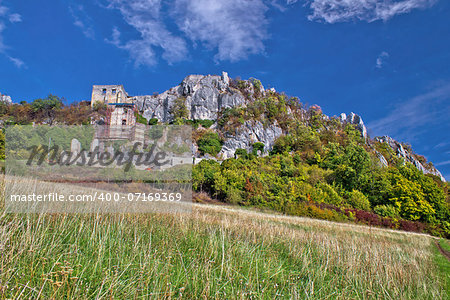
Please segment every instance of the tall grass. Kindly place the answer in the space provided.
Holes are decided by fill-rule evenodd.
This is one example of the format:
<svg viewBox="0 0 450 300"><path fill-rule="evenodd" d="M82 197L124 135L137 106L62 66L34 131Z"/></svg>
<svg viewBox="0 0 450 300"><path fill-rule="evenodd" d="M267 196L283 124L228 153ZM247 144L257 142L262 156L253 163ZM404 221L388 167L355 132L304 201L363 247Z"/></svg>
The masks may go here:
<svg viewBox="0 0 450 300"><path fill-rule="evenodd" d="M433 262L433 245L430 236L404 233L353 225L340 224L303 218L288 217L220 207L195 205L190 214L94 214L78 215L56 214L50 215L1 213L0 218L0 294L2 299L95 298L137 299L142 298L235 298L380 299L445 299L448 293Z"/></svg>

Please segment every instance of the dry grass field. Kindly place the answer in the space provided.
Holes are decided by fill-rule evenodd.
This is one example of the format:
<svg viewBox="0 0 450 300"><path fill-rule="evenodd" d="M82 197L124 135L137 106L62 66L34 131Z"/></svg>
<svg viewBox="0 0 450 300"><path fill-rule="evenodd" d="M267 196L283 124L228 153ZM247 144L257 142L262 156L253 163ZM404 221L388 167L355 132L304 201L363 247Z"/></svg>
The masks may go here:
<svg viewBox="0 0 450 300"><path fill-rule="evenodd" d="M439 267L435 259L437 254L434 238L424 235L302 218L277 215L235 208L207 205L192 205L191 213L117 214L17 214L0 213L0 299L106 299L195 298L240 299L255 298L270 299L279 298L308 299L448 299L445 269Z"/></svg>

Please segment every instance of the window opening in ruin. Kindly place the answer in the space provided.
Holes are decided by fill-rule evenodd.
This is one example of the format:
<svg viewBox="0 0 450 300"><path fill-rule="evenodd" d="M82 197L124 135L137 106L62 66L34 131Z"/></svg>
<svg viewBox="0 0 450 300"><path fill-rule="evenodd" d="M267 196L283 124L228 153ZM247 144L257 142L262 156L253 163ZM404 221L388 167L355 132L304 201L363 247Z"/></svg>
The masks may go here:
<svg viewBox="0 0 450 300"><path fill-rule="evenodd" d="M124 119L122 121L122 125L126 125L127 121L128 120Z"/></svg>
<svg viewBox="0 0 450 300"><path fill-rule="evenodd" d="M106 91L108 90L104 89L102 91L103 94L106 94Z"/></svg>

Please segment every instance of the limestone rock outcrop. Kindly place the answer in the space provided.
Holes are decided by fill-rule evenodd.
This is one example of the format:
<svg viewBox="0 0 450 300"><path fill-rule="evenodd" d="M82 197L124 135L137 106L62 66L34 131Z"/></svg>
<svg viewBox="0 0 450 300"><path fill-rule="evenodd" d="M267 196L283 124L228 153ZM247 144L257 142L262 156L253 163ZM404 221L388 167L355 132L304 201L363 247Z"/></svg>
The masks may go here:
<svg viewBox="0 0 450 300"><path fill-rule="evenodd" d="M238 107L244 107L259 96L268 93L275 93L274 87L266 91L259 80L252 78L242 81L232 81L226 72L222 72L222 75L190 75L184 78L180 84L160 94L130 97L141 114L148 120L155 118L160 122L168 123L174 120L173 111L174 104L182 102L187 111L187 118L193 120L217 120L220 112L227 108ZM264 123L258 120L247 120L232 132L221 132L216 122L209 129L219 132L223 138L223 146L217 158L226 159L234 156L236 150L241 148L251 152L254 142L260 142L264 144L264 155L268 154L278 137L285 133L276 121L270 124ZM433 174L445 180L441 173L433 166L424 165L411 153L398 142L389 137L385 136L376 138L377 141L388 143L397 155L404 158L423 172ZM352 112L348 114L342 113L339 118L341 123L354 125L366 142L370 145L366 126L360 116ZM382 166L388 166L388 162L382 154L372 148ZM192 149L196 157L201 158L194 142ZM287 115L291 114L289 106ZM323 115L324 120L329 116Z"/></svg>
<svg viewBox="0 0 450 300"><path fill-rule="evenodd" d="M341 113L340 117L340 121L343 123L347 123L356 125L356 128L360 131L363 138L366 139L367 137L367 130L363 121L361 117L358 115L352 112L348 115L344 114L346 113Z"/></svg>
<svg viewBox="0 0 450 300"><path fill-rule="evenodd" d="M267 155L272 148L277 138L282 135L283 132L276 122L266 127L259 121L251 120L252 121L247 121L232 134L226 134L224 143L221 151L218 156L224 159L234 157L235 151L240 148L248 151L252 151L252 145L257 142L260 142L264 144L264 151L263 155Z"/></svg>
<svg viewBox="0 0 450 300"><path fill-rule="evenodd" d="M230 86L230 80L227 73L223 72L221 76L215 75L189 75L179 85L168 90L160 94L149 96L135 96L134 101L138 110L142 112L143 116L147 119L157 118L160 122L169 122L173 120L173 116L170 112L174 104L175 100L180 98L183 100L188 111L188 118L193 120L202 119L208 119L215 120L219 111L225 108L246 105L246 100L243 94L238 90Z"/></svg>
<svg viewBox="0 0 450 300"><path fill-rule="evenodd" d="M12 103L12 100L10 96L2 94L1 92L0 95L0 102L3 102L8 104Z"/></svg>
<svg viewBox="0 0 450 300"><path fill-rule="evenodd" d="M421 171L425 174L431 174L440 177L443 182L445 182L445 179L441 173L433 166L429 167L425 167L422 163L400 143L392 138L388 136L383 136L381 137L375 137L375 140L381 143L387 143L394 151L398 156L403 158L413 164L417 169ZM384 161L386 159L383 157Z"/></svg>

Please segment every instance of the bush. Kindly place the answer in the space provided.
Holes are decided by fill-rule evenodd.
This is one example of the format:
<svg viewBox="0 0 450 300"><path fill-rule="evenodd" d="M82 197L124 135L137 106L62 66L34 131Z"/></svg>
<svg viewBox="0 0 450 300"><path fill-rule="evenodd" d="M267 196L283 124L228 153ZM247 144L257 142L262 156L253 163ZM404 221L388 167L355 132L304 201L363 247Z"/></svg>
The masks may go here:
<svg viewBox="0 0 450 300"><path fill-rule="evenodd" d="M147 119L145 118L140 114L139 113L135 113L136 121L138 123L142 124L147 125L148 123Z"/></svg>
<svg viewBox="0 0 450 300"><path fill-rule="evenodd" d="M222 142L217 133L213 132L207 132L201 136L197 142L198 147L199 151L203 154L207 153L212 155L215 156L219 153L222 147Z"/></svg>
<svg viewBox="0 0 450 300"><path fill-rule="evenodd" d="M353 190L352 192L347 193L347 201L352 207L357 209L369 211L370 209L370 203L367 197L361 192L357 190Z"/></svg>
<svg viewBox="0 0 450 300"><path fill-rule="evenodd" d="M207 119L203 120L197 120L196 122L201 125L203 126L201 127L208 128L213 125L215 121L214 120L210 120Z"/></svg>
<svg viewBox="0 0 450 300"><path fill-rule="evenodd" d="M157 125L158 123L158 119L156 118L152 118L148 121L148 125Z"/></svg>
<svg viewBox="0 0 450 300"><path fill-rule="evenodd" d="M237 150L236 148L235 155L234 154L235 158L241 157L243 158L247 158L248 154L246 150L241 148L238 148Z"/></svg>
<svg viewBox="0 0 450 300"><path fill-rule="evenodd" d="M264 147L265 147L263 143L259 142L257 142L252 145L253 150L252 148L252 154L256 156L258 155L258 151L260 151L262 155L264 152Z"/></svg>
<svg viewBox="0 0 450 300"><path fill-rule="evenodd" d="M374 208L374 212L379 215L385 217L395 218L399 218L399 214L396 208L391 205L379 205Z"/></svg>
<svg viewBox="0 0 450 300"><path fill-rule="evenodd" d="M234 204L239 204L242 202L243 198L242 196L243 192L235 188L231 187L227 190L227 199L229 203Z"/></svg>
<svg viewBox="0 0 450 300"><path fill-rule="evenodd" d="M194 193L192 198L194 203L209 203L213 202L213 201L209 195L205 192L201 192L199 193Z"/></svg>
<svg viewBox="0 0 450 300"><path fill-rule="evenodd" d="M319 191L319 193L318 197L322 199L314 199L317 201L323 202L334 205L339 206L343 204L343 200L341 196L335 191L333 187L326 183L319 183L317 187Z"/></svg>
<svg viewBox="0 0 450 300"><path fill-rule="evenodd" d="M188 117L189 113L189 112L186 105L186 98L184 97L179 97L174 101L173 105L169 110L169 111L173 116L175 120L176 121L180 119L185 119Z"/></svg>

